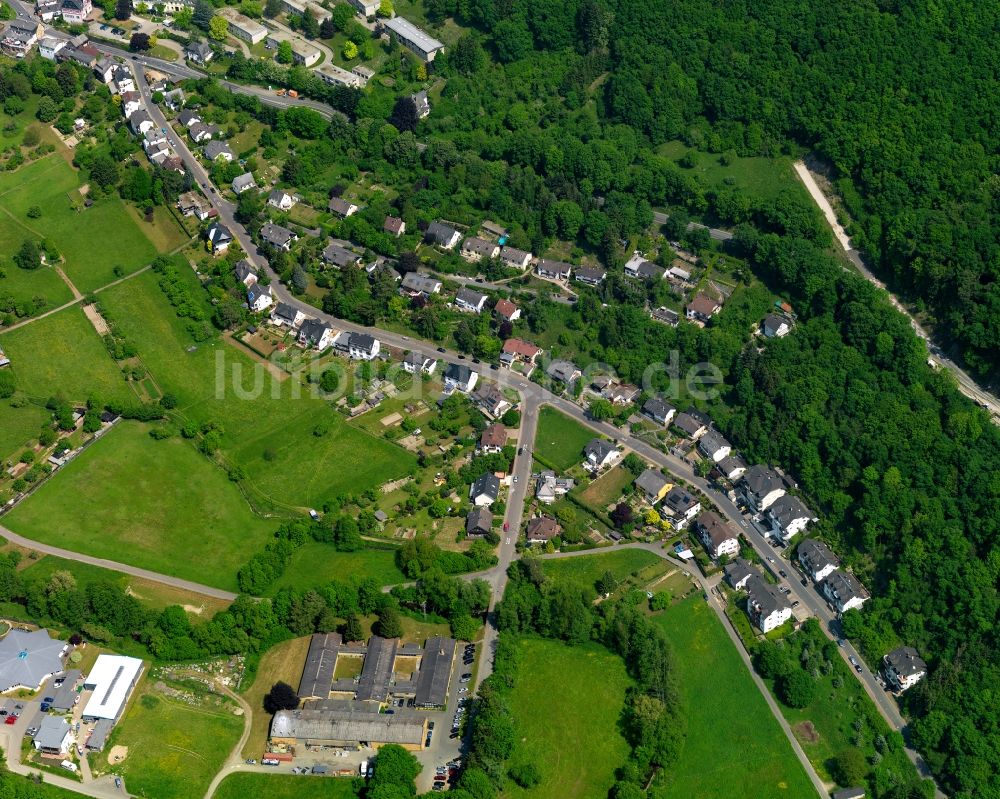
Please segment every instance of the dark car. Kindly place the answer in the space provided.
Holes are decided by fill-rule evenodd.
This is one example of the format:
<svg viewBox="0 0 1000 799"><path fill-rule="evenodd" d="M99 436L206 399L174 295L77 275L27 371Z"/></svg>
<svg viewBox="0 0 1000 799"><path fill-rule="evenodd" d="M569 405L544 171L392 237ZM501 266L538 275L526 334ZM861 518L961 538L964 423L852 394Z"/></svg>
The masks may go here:
<svg viewBox="0 0 1000 799"><path fill-rule="evenodd" d="M807 578L802 578L800 581L800 583L804 586L808 587L808 582Z"/></svg>
<svg viewBox="0 0 1000 799"><path fill-rule="evenodd" d="M783 569L779 569L779 575L783 578L787 578L787 574Z"/></svg>
<svg viewBox="0 0 1000 799"><path fill-rule="evenodd" d="M441 347L437 347L437 352L441 353L445 353L446 352L445 348Z"/></svg>
<svg viewBox="0 0 1000 799"><path fill-rule="evenodd" d="M476 364L480 364L481 362L481 360L477 357L473 357L472 360L472 362Z"/></svg>
<svg viewBox="0 0 1000 799"><path fill-rule="evenodd" d="M459 360L465 360L466 358L467 357L463 354L459 354L458 357Z"/></svg>
<svg viewBox="0 0 1000 799"><path fill-rule="evenodd" d="M463 679L471 679L472 675L472 673L470 672L466 672L461 675L462 680Z"/></svg>

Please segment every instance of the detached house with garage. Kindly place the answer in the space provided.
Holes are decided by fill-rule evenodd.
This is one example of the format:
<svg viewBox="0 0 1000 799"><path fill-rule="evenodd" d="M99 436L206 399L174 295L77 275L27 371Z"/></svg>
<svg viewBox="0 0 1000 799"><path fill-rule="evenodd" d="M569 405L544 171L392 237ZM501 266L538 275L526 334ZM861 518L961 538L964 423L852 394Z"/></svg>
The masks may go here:
<svg viewBox="0 0 1000 799"><path fill-rule="evenodd" d="M481 412L488 417L496 419L500 417L514 406L494 384L481 384L473 395L472 399Z"/></svg>
<svg viewBox="0 0 1000 799"><path fill-rule="evenodd" d="M505 340L499 360L501 365L509 368L516 362L520 362L525 364L530 367L534 366L536 358L542 351L542 349L528 342L515 338Z"/></svg>
<svg viewBox="0 0 1000 799"><path fill-rule="evenodd" d="M870 597L867 591L853 575L840 570L835 570L829 574L822 584L822 592L832 606L841 614L852 609L860 609Z"/></svg>
<svg viewBox="0 0 1000 799"><path fill-rule="evenodd" d="M584 448L584 467L591 471L595 471L606 468L615 462L623 454L613 443L604 439L594 438Z"/></svg>
<svg viewBox="0 0 1000 799"><path fill-rule="evenodd" d="M532 253L507 246L505 246L500 253L500 258L506 267L526 270L532 261L533 257Z"/></svg>
<svg viewBox="0 0 1000 799"><path fill-rule="evenodd" d="M499 320L512 323L521 317L521 311L514 303L507 299L503 298L496 302L494 308L494 312Z"/></svg>
<svg viewBox="0 0 1000 799"><path fill-rule="evenodd" d="M477 452L484 454L493 454L501 452L507 441L507 431L505 425L498 423L494 423L484 428L477 446Z"/></svg>
<svg viewBox="0 0 1000 799"><path fill-rule="evenodd" d="M690 521L696 517L701 511L700 501L695 498L688 490L680 486L674 486L664 498L663 505L670 513L673 526L678 530L684 529Z"/></svg>
<svg viewBox="0 0 1000 799"><path fill-rule="evenodd" d="M543 516L531 519L528 523L525 530L527 543L531 544L536 543L547 543L560 534L562 530L561 526L551 517Z"/></svg>
<svg viewBox="0 0 1000 799"><path fill-rule="evenodd" d="M763 336L767 338L778 338L783 337L791 331L791 324L786 318L775 314L768 314L762 322L760 331Z"/></svg>
<svg viewBox="0 0 1000 799"><path fill-rule="evenodd" d="M552 379L560 382L568 386L577 380L582 376L582 372L573 362L564 360L552 360L546 369L546 375Z"/></svg>
<svg viewBox="0 0 1000 799"><path fill-rule="evenodd" d="M571 265L563 262L546 259L541 259L538 263L536 269L538 276L546 279L560 281L567 281L571 273Z"/></svg>
<svg viewBox="0 0 1000 799"><path fill-rule="evenodd" d="M664 498L673 485L660 471L648 468L634 480L634 485L642 494L644 498L650 505L654 505Z"/></svg>
<svg viewBox="0 0 1000 799"><path fill-rule="evenodd" d="M277 225L269 222L262 227L260 234L261 240L276 250L287 252L290 251L291 244L298 240L298 236L292 231L280 225Z"/></svg>
<svg viewBox="0 0 1000 799"><path fill-rule="evenodd" d="M328 204L328 210L332 213L342 218L349 217L359 210L358 206L339 197L330 197Z"/></svg>
<svg viewBox="0 0 1000 799"><path fill-rule="evenodd" d="M477 372L471 370L468 366L453 363L448 365L444 373L444 383L446 391L459 391L463 393L470 393L475 386L479 376Z"/></svg>
<svg viewBox="0 0 1000 799"><path fill-rule="evenodd" d="M374 359L379 355L380 349L380 343L378 339L368 334L350 333L348 353L351 360L359 360L370 361Z"/></svg>
<svg viewBox="0 0 1000 799"><path fill-rule="evenodd" d="M885 655L883 661L883 672L888 683L898 692L903 692L915 686L927 674L927 665L920 657L916 649L909 646L903 646L892 651Z"/></svg>
<svg viewBox="0 0 1000 799"><path fill-rule="evenodd" d="M606 270L599 267L591 267L581 266L574 269L574 277L576 281L592 286L598 286L603 282L606 276Z"/></svg>
<svg viewBox="0 0 1000 799"><path fill-rule="evenodd" d="M327 263L339 269L360 265L362 260L361 255L333 241L322 250L322 259Z"/></svg>
<svg viewBox="0 0 1000 799"><path fill-rule="evenodd" d="M772 527L772 534L786 543L797 534L803 531L809 523L819 521L812 511L796 496L785 494L773 502L768 509L767 517Z"/></svg>
<svg viewBox="0 0 1000 799"><path fill-rule="evenodd" d="M740 551L738 535L734 528L713 511L706 511L698 516L696 522L696 528L699 538L712 560L718 560L721 556L735 557Z"/></svg>
<svg viewBox="0 0 1000 799"><path fill-rule="evenodd" d="M763 633L767 633L788 621L792 616L792 610L785 596L760 576L752 576L746 581L747 601L747 612L751 620Z"/></svg>
<svg viewBox="0 0 1000 799"><path fill-rule="evenodd" d="M289 304L279 303L272 309L271 319L273 323L279 326L287 326L293 330L299 328L301 324L305 321L305 314Z"/></svg>
<svg viewBox="0 0 1000 799"><path fill-rule="evenodd" d="M839 560L826 543L818 539L806 539L798 546L797 555L798 561L805 572L818 584L842 565Z"/></svg>
<svg viewBox="0 0 1000 799"><path fill-rule="evenodd" d="M310 318L301 323L298 336L298 343L302 346L308 348L312 347L322 352L331 346L336 335L336 331L329 325L316 319Z"/></svg>
<svg viewBox="0 0 1000 799"><path fill-rule="evenodd" d="M463 241L460 252L461 256L466 260L474 263L485 259L489 260L498 257L501 248L494 242L476 237L468 237Z"/></svg>
<svg viewBox="0 0 1000 799"><path fill-rule="evenodd" d="M673 420L673 427L680 431L686 436L692 440L696 440L707 432L707 427L703 422L686 412L683 412L676 415Z"/></svg>
<svg viewBox="0 0 1000 799"><path fill-rule="evenodd" d="M273 304L270 286L262 286L258 283L253 283L247 290L247 300L249 309L256 313L263 312Z"/></svg>
<svg viewBox="0 0 1000 799"><path fill-rule="evenodd" d="M212 252L217 255L225 252L234 238L228 228L220 223L215 222L206 229L206 237Z"/></svg>
<svg viewBox="0 0 1000 799"><path fill-rule="evenodd" d="M484 507L478 507L470 512L467 516L465 529L467 538L482 538L492 533L493 517L489 510Z"/></svg>
<svg viewBox="0 0 1000 799"><path fill-rule="evenodd" d="M383 231L398 238L400 236L404 234L406 228L405 221L400 218L391 216L387 216L384 221L383 226Z"/></svg>
<svg viewBox="0 0 1000 799"><path fill-rule="evenodd" d="M411 297L415 297L421 295L425 297L440 293L442 286L441 281L435 278L415 272L409 272L404 275L401 284L400 292L406 294Z"/></svg>
<svg viewBox="0 0 1000 799"><path fill-rule="evenodd" d="M698 293L688 305L686 309L686 315L689 320L704 322L710 321L721 309L721 305L715 300L703 293Z"/></svg>
<svg viewBox="0 0 1000 799"><path fill-rule="evenodd" d="M642 405L642 413L649 418L658 423L665 426L670 424L671 421L676 413L676 409L660 397L651 397Z"/></svg>
<svg viewBox="0 0 1000 799"><path fill-rule="evenodd" d="M724 437L714 430L710 430L698 440L698 450L707 458L717 463L730 454L732 448L731 445Z"/></svg>
<svg viewBox="0 0 1000 799"><path fill-rule="evenodd" d="M438 361L434 358L416 351L412 351L405 356L402 363L404 370L410 373L421 373L429 375L433 374L436 369Z"/></svg>
<svg viewBox="0 0 1000 799"><path fill-rule="evenodd" d="M258 188L252 174L248 172L233 179L231 186L233 192L239 195L246 191Z"/></svg>
<svg viewBox="0 0 1000 799"><path fill-rule="evenodd" d="M481 293L467 288L462 288L457 292L454 304L457 309L464 311L478 314L482 312L488 299L487 295Z"/></svg>
<svg viewBox="0 0 1000 799"><path fill-rule="evenodd" d="M288 211L297 203L299 198L295 195L284 190L276 189L270 192L268 199L268 205L282 211Z"/></svg>

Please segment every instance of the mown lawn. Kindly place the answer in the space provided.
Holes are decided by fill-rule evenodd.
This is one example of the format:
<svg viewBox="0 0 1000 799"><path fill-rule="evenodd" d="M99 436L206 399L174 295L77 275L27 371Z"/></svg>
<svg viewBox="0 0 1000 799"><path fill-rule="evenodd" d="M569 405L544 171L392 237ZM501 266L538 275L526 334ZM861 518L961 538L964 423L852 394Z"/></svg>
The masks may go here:
<svg viewBox="0 0 1000 799"><path fill-rule="evenodd" d="M202 799L209 784L238 740L243 730L243 717L234 715L235 703L226 698L200 695L196 704L188 704L152 689L152 679L148 676L114 735L111 743L128 746L128 755L122 763L108 766L106 759L100 765L124 777L130 793L161 799ZM187 685L182 685L181 690L192 691ZM104 758L111 750L110 745L105 750Z"/></svg>
<svg viewBox="0 0 1000 799"><path fill-rule="evenodd" d="M79 307L71 307L17 329L0 334L0 345L10 359L18 389L33 397L44 400L57 394L74 403L83 403L93 394L105 401L135 399L135 396L92 325Z"/></svg>
<svg viewBox="0 0 1000 799"><path fill-rule="evenodd" d="M299 777L262 774L239 773L228 776L219 786L213 799L243 799L256 796L265 796L269 799L348 799L356 796L352 779L301 776Z"/></svg>
<svg viewBox="0 0 1000 799"><path fill-rule="evenodd" d="M396 554L394 550L363 550L355 552L338 552L332 545L316 542L308 542L297 549L283 575L276 582L269 593L273 593L284 587L294 587L299 589L324 586L332 580L347 582L372 577L382 586L404 582L407 578L396 567Z"/></svg>
<svg viewBox="0 0 1000 799"><path fill-rule="evenodd" d="M341 493L356 493L406 475L416 464L415 456L397 446L348 425L345 418L293 378L278 381L246 352L216 338L195 346L182 320L178 319L157 285L157 275L148 272L101 294L101 301L126 337L137 347L147 368L162 390L178 398L177 412L198 423L213 421L221 425L224 455L244 468L257 491L283 504L301 507L317 507ZM204 296L196 277L188 270L181 271L194 298Z"/></svg>
<svg viewBox="0 0 1000 799"><path fill-rule="evenodd" d="M277 644L262 655L252 684L241 692L252 710L251 732L242 752L244 758L261 758L269 731L271 716L263 710L263 699L275 683L280 681L297 688L299 683L309 646L310 636L303 636ZM221 791L216 796L224 795Z"/></svg>
<svg viewBox="0 0 1000 799"><path fill-rule="evenodd" d="M629 748L619 729L620 716L630 682L621 659L596 644L570 646L550 640L526 639L519 642L520 660L517 682L510 696L510 704L517 722L515 750L509 761L510 767L533 762L543 777L537 787L526 791L509 782L503 796L508 798L561 799L568 797L604 797L614 782L614 771L627 760Z"/></svg>
<svg viewBox="0 0 1000 799"><path fill-rule="evenodd" d="M788 799L815 795L815 790L713 610L698 595L677 603L654 617L673 644L681 691L687 706L687 738L682 753L665 778L667 783L651 792L652 799L716 799L720 797L743 796L759 799Z"/></svg>
<svg viewBox="0 0 1000 799"><path fill-rule="evenodd" d="M632 473L620 466L616 466L589 484L577 497L589 508L598 514L606 514L608 505L619 500L625 488L630 485L635 479Z"/></svg>
<svg viewBox="0 0 1000 799"><path fill-rule="evenodd" d="M645 568L663 561L653 553L640 549L621 549L599 554L541 560L544 572L548 577L572 579L593 590L597 580L607 571L611 571L619 581Z"/></svg>
<svg viewBox="0 0 1000 799"><path fill-rule="evenodd" d="M27 238L48 240L65 260L63 268L80 291L85 293L115 280L114 268L118 265L130 272L150 262L157 251L118 197L101 198L89 208L84 208L79 190L82 177L56 152L15 172L0 176L0 208L3 212L4 233L0 242L8 246L16 242L15 249ZM36 219L28 219L27 212L32 205L42 208L42 216Z"/></svg>
<svg viewBox="0 0 1000 799"><path fill-rule="evenodd" d="M5 517L5 526L31 539L169 574L228 590L236 590L236 570L264 545L279 523L257 518L226 474L181 437L154 442L145 425L124 421L66 466L63 470Z"/></svg>
<svg viewBox="0 0 1000 799"><path fill-rule="evenodd" d="M583 460L583 448L595 436L593 432L569 417L548 406L544 406L540 413L533 454L551 468L563 471Z"/></svg>

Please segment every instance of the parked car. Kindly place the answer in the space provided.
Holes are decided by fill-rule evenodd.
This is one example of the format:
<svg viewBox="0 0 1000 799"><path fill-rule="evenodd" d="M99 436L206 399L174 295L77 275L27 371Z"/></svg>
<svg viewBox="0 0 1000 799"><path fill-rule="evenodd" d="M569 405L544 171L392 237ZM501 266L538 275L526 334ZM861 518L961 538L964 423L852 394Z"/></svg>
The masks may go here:
<svg viewBox="0 0 1000 799"><path fill-rule="evenodd" d="M783 569L779 569L779 575L783 578L787 578L787 574Z"/></svg>

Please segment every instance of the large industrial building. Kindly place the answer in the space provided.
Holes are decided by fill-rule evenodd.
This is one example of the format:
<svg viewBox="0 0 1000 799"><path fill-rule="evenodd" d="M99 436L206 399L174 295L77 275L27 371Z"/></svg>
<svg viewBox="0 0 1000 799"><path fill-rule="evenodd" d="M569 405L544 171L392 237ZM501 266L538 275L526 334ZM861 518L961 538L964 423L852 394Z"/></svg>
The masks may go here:
<svg viewBox="0 0 1000 799"><path fill-rule="evenodd" d="M63 657L68 652L69 646L64 642L51 638L47 631L43 629L29 632L15 629L10 631L0 642L0 693L15 689L36 690L51 676L62 671L64 667Z"/></svg>
<svg viewBox="0 0 1000 799"><path fill-rule="evenodd" d="M302 745L312 747L356 747L360 745L377 749L386 744L396 744L412 751L421 750L425 745L428 721L426 717L404 712L392 714L379 713L377 708L367 704L345 700L327 700L305 709L276 712L272 722L270 738L272 747L284 748Z"/></svg>
<svg viewBox="0 0 1000 799"><path fill-rule="evenodd" d="M128 699L143 670L143 660L131 657L102 654L97 659L89 674L84 681L84 689L94 691L83 710L82 717L84 721L110 720L115 722L119 719L127 704Z"/></svg>

